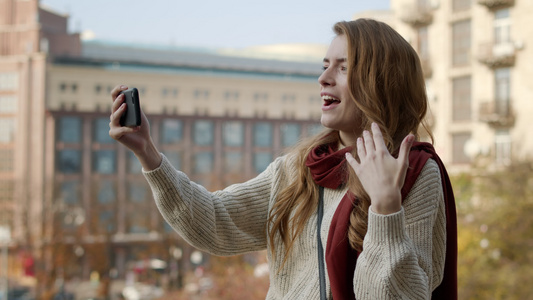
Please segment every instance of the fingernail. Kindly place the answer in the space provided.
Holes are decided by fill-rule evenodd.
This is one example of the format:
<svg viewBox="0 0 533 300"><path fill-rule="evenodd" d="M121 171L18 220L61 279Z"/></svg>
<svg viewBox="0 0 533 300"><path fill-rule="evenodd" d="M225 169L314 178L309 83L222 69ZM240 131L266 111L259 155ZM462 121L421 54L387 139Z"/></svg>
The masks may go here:
<svg viewBox="0 0 533 300"><path fill-rule="evenodd" d="M125 90L123 89L127 89L127 86L123 85L122 86L121 84L120 89Z"/></svg>

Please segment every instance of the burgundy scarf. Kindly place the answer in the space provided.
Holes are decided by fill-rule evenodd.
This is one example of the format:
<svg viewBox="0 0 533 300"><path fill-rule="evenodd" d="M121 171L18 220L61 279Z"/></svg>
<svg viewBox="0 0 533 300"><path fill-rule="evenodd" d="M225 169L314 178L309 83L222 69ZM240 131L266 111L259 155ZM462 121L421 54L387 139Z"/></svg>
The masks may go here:
<svg viewBox="0 0 533 300"><path fill-rule="evenodd" d="M414 142L409 155L409 166L404 185L401 191L403 201L410 191L427 160L431 158L437 162L442 178L442 184L444 193L446 216L446 230L447 236L445 264L443 282L432 292L432 299L457 299L457 227L455 201L450 181L444 165L436 153L432 145L428 143ZM328 236L326 248L326 261L333 299L355 299L353 288L353 278L356 264L359 253L350 247L347 235L350 215L354 204L357 200L349 191L340 202L333 217ZM326 188L337 189L346 182L348 172L344 154L352 149L348 147L337 151L337 143L332 143L315 147L309 154L306 163L309 168L315 183Z"/></svg>

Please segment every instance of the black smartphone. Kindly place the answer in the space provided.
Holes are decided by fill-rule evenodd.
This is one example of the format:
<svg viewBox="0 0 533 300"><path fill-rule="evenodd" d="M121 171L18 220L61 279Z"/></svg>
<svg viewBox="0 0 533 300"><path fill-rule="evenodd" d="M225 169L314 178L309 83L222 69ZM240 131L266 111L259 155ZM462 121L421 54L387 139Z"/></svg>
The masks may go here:
<svg viewBox="0 0 533 300"><path fill-rule="evenodd" d="M121 117L120 122L121 126L133 127L141 125L140 100L139 94L137 88L130 88L126 90L119 93L124 95L125 98L124 103L126 103L126 110Z"/></svg>

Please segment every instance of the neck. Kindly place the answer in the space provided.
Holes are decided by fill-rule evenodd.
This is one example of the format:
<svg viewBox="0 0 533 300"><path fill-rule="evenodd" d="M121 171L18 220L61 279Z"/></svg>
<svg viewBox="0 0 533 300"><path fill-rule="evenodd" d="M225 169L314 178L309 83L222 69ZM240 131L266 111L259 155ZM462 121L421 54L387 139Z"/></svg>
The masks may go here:
<svg viewBox="0 0 533 300"><path fill-rule="evenodd" d="M339 149L341 149L347 146L355 145L355 144L357 137L361 136L361 134L359 134L352 132L339 131Z"/></svg>

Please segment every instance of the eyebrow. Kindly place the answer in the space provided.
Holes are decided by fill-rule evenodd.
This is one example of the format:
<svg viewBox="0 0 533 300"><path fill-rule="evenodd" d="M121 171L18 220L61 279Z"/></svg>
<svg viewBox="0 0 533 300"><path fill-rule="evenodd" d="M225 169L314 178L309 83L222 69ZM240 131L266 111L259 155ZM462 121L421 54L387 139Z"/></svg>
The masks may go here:
<svg viewBox="0 0 533 300"><path fill-rule="evenodd" d="M347 62L347 58L340 58L336 59L336 62L341 63ZM323 62L329 63L330 61L330 59L326 58L325 59L324 57Z"/></svg>

